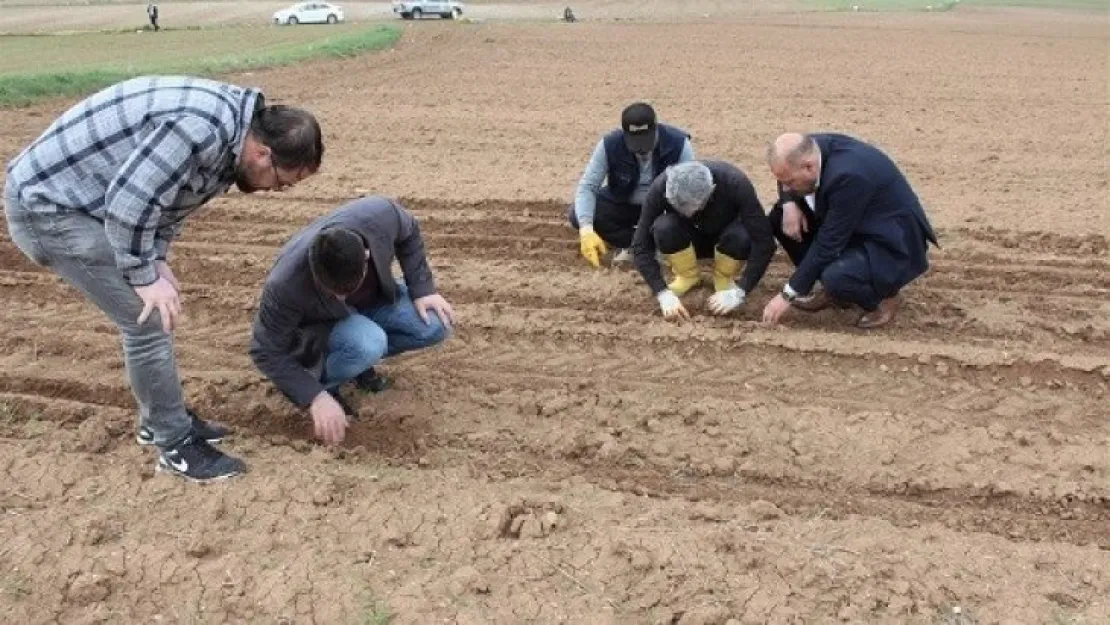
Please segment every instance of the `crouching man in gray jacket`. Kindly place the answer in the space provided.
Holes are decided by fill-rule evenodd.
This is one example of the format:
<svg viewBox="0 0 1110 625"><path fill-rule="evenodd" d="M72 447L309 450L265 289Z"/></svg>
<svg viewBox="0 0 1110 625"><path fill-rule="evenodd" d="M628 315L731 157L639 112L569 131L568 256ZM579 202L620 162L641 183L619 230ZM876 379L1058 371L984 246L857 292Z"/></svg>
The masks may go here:
<svg viewBox="0 0 1110 625"><path fill-rule="evenodd" d="M353 380L358 388L377 393L385 388L385 380L372 369L382 358L435 345L446 339L454 320L451 305L437 292L423 242L416 219L394 201L380 197L367 197L352 201L308 225L283 247L264 285L254 325L250 352L255 365L297 406L310 409L316 436L331 444L341 442L353 412L337 392L342 384ZM396 257L403 272L404 284L395 281L390 270Z"/></svg>

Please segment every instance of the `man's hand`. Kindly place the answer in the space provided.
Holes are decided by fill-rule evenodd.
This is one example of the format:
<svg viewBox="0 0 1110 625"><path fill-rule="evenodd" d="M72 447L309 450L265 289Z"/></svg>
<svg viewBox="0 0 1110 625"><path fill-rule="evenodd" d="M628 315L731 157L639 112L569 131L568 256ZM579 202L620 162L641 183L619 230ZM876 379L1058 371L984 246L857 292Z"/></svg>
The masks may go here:
<svg viewBox="0 0 1110 625"><path fill-rule="evenodd" d="M580 250L583 257L595 268L599 268L601 263L601 257L607 253L608 249L606 244L594 230L592 226L583 226L580 230Z"/></svg>
<svg viewBox="0 0 1110 625"><path fill-rule="evenodd" d="M708 299L708 307L711 313L717 315L725 315L735 310L745 302L746 298L746 292L737 286L732 288L717 292Z"/></svg>
<svg viewBox="0 0 1110 625"><path fill-rule="evenodd" d="M349 424L346 414L338 402L326 391L321 391L313 400L310 407L310 413L314 422L314 434L328 444L338 444L344 439L346 428Z"/></svg>
<svg viewBox="0 0 1110 625"><path fill-rule="evenodd" d="M419 315L427 325L430 321L428 311L434 311L440 320L447 329L451 329L454 323L454 316L453 309L449 303L439 294L432 294L414 300L414 305Z"/></svg>
<svg viewBox="0 0 1110 625"><path fill-rule="evenodd" d="M181 286L179 282L176 278L170 267L166 261L156 261L155 265L158 276L165 279L178 291L179 299L180 299Z"/></svg>
<svg viewBox="0 0 1110 625"><path fill-rule="evenodd" d="M783 231L786 236L796 241L801 242L804 234L808 232L809 228L808 222L805 215L795 202L785 202L783 205Z"/></svg>
<svg viewBox="0 0 1110 625"><path fill-rule="evenodd" d="M791 304L786 300L784 296L780 293L768 303L764 309L763 318L764 323L771 325L777 324L781 319L791 308Z"/></svg>
<svg viewBox="0 0 1110 625"><path fill-rule="evenodd" d="M154 283L145 286L135 287L135 291L144 303L144 307L136 322L142 326L156 308L160 312L163 329L167 333L172 332L176 326L177 318L180 314L180 303L177 289L165 277L160 277Z"/></svg>
<svg viewBox="0 0 1110 625"><path fill-rule="evenodd" d="M667 321L675 320L682 321L690 319L690 315L683 305L680 299L671 290L667 289L658 293L657 298L664 317Z"/></svg>

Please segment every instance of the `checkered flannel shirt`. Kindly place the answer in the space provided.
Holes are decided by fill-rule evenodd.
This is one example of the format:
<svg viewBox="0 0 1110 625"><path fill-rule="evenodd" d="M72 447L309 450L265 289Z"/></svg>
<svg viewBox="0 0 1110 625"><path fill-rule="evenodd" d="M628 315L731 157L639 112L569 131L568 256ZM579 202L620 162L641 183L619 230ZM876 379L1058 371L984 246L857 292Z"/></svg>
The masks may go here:
<svg viewBox="0 0 1110 625"><path fill-rule="evenodd" d="M41 212L83 211L103 222L118 266L130 284L141 287L157 280L155 261L165 258L170 242L179 234L184 217L230 187L253 113L265 101L259 91L203 79L172 76L148 76L125 81L95 94L68 110L7 166L7 187L26 210Z"/></svg>

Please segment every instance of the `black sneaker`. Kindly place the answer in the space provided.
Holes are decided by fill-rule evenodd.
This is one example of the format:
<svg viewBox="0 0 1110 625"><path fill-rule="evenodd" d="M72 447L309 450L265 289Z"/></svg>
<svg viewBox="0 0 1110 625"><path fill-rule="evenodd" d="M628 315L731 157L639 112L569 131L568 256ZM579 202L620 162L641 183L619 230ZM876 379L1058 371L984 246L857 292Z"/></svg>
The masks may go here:
<svg viewBox="0 0 1110 625"><path fill-rule="evenodd" d="M338 389L331 389L327 391L341 407L345 414L352 419L356 418L358 415L357 411L347 402Z"/></svg>
<svg viewBox="0 0 1110 625"><path fill-rule="evenodd" d="M228 429L218 424L206 421L197 416L191 409L186 411L192 422L192 427L191 434L210 443L217 443L223 440L229 432ZM144 426L140 426L136 439L139 445L147 446L154 445L154 436L151 430Z"/></svg>
<svg viewBox="0 0 1110 625"><path fill-rule="evenodd" d="M193 482L204 483L225 479L244 473L247 465L241 460L227 455L206 441L191 435L173 447L161 450L156 469L183 477Z"/></svg>
<svg viewBox="0 0 1110 625"><path fill-rule="evenodd" d="M373 367L362 373L353 380L356 388L364 392L375 393L381 393L389 387L390 381L388 377L378 374Z"/></svg>

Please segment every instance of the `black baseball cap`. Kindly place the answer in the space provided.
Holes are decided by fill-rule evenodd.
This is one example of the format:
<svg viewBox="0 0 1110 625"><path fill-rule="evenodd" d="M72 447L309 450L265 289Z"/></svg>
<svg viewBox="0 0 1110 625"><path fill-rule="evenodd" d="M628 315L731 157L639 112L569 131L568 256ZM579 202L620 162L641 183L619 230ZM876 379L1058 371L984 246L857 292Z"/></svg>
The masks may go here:
<svg viewBox="0 0 1110 625"><path fill-rule="evenodd" d="M655 110L647 103L639 102L631 105L624 109L621 122L625 144L631 151L642 154L651 152L654 148L657 140L657 122Z"/></svg>

